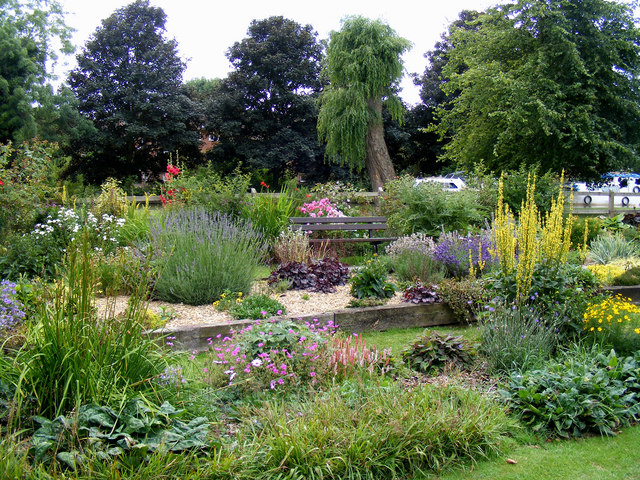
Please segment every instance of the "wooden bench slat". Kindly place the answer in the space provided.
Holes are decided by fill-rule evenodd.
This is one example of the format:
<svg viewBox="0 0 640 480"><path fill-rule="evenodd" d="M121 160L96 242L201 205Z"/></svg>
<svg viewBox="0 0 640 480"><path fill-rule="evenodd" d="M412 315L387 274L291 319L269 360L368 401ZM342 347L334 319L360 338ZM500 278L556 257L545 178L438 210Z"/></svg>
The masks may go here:
<svg viewBox="0 0 640 480"><path fill-rule="evenodd" d="M293 225L290 227L294 230L313 231L343 231L380 230L384 230L387 228L386 224L315 224L311 224L309 225Z"/></svg>
<svg viewBox="0 0 640 480"><path fill-rule="evenodd" d="M312 231L320 232L325 231L369 231L368 237L348 238L313 238L309 239L310 243L318 244L341 243L352 243L367 242L372 244L376 253L379 243L395 241L398 237L372 237L373 231L383 230L387 230L386 217L382 216L373 216L369 217L289 217L290 226L293 230Z"/></svg>
<svg viewBox="0 0 640 480"><path fill-rule="evenodd" d="M373 237L371 238L368 237L364 238L337 238L315 239L309 239L309 243L352 243L367 242L375 244L377 243L390 242L397 240L397 237Z"/></svg>
<svg viewBox="0 0 640 480"><path fill-rule="evenodd" d="M371 217L319 217L315 218L309 217L290 217L289 220L291 224L326 224L355 223L359 224L376 223L386 223L386 217L380 216L373 216Z"/></svg>

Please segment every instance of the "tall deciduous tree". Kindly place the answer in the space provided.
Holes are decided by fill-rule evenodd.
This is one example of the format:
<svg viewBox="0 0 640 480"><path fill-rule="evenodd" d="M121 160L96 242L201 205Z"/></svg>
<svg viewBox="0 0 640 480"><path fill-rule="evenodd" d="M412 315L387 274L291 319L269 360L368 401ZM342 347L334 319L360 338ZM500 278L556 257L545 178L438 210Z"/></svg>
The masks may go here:
<svg viewBox="0 0 640 480"><path fill-rule="evenodd" d="M74 159L74 170L85 173L91 180L99 181L108 176L120 177L141 172L158 172L163 171L171 154L177 154L183 159L196 158L200 155L198 149L197 116L192 102L182 90L182 74L186 64L177 56L177 43L164 37L166 16L162 9L150 6L148 0L138 0L105 19L78 56L78 67L70 74L69 83L79 100L79 111L92 121L98 133L91 138L78 139L77 152Z"/></svg>
<svg viewBox="0 0 640 480"><path fill-rule="evenodd" d="M70 53L73 49L70 43L70 29L65 25L62 8L57 1L35 0L0 0L0 144L9 140L23 140L34 136L37 132L33 104L38 99L45 82L52 77L48 70L56 59L58 47L63 53Z"/></svg>
<svg viewBox="0 0 640 480"><path fill-rule="evenodd" d="M310 174L322 160L323 151L316 137L317 95L322 87L320 76L323 48L317 39L317 34L310 25L303 26L291 20L278 16L251 22L246 38L230 47L227 56L234 68L214 94L208 113L208 129L220 140L209 155L216 161L230 165L239 162L253 170L262 169L270 171L274 179L282 178L285 172Z"/></svg>
<svg viewBox="0 0 640 480"><path fill-rule="evenodd" d="M348 165L352 170L361 171L364 164L369 174L374 191L396 175L384 139L382 108L385 101L393 119L402 119L403 107L395 93L403 72L400 55L410 48L410 42L400 37L385 23L360 17L350 17L345 20L339 32L331 32L327 53L326 69L330 83L321 96L321 106L318 121L319 138L327 143L327 154L340 163Z"/></svg>
<svg viewBox="0 0 640 480"><path fill-rule="evenodd" d="M492 170L513 169L522 164L539 165L542 170L566 171L584 177L592 177L610 169L637 166L640 141L640 35L630 5L603 0L521 0L491 9L477 19L475 29L454 28L449 38L452 46L442 73L445 79L444 92L452 96L449 105L439 107L440 122L438 127L441 134L451 134L451 142L446 146L445 157L469 168L482 159Z"/></svg>

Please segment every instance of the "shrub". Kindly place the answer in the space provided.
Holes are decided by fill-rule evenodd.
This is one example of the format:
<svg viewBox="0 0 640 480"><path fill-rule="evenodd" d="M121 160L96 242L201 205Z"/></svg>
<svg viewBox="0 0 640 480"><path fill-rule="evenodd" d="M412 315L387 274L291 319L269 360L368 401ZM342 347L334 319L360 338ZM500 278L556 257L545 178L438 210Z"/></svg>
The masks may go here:
<svg viewBox="0 0 640 480"><path fill-rule="evenodd" d="M108 178L101 186L101 193L95 201L91 208L92 212L99 217L105 214L118 217L123 217L128 209L128 203L126 193L120 186L120 184L115 178Z"/></svg>
<svg viewBox="0 0 640 480"><path fill-rule="evenodd" d="M544 321L534 309L525 306L507 305L487 306L487 315L482 318L481 351L486 358L490 372L499 373L507 373L513 371L526 371L539 366L552 355L557 345L556 333L546 325Z"/></svg>
<svg viewBox="0 0 640 480"><path fill-rule="evenodd" d="M508 204L504 202L504 176L499 181L498 204L492 225L496 256L499 266L498 277L506 280L515 286L515 292L509 292L518 303L526 299L531 288L535 270L542 265L544 271L554 271L566 264L571 244L572 216L564 218L564 196L562 190L559 191L557 198L553 199L550 210L544 217L540 216L535 200L536 177L528 179L525 200L517 222Z"/></svg>
<svg viewBox="0 0 640 480"><path fill-rule="evenodd" d="M518 212L525 202L528 183L530 178L535 178L535 192L533 197L537 210L542 213L548 212L551 210L554 198L558 195L562 183L557 175L550 171L540 175L538 166L529 167L522 164L518 170L514 170L506 171L504 175L504 200L514 212Z"/></svg>
<svg viewBox="0 0 640 480"><path fill-rule="evenodd" d="M229 311L234 318L239 319L261 319L286 314L286 309L281 303L264 294L250 295L240 301L235 303L230 306Z"/></svg>
<svg viewBox="0 0 640 480"><path fill-rule="evenodd" d="M430 374L442 370L445 366L452 365L460 369L464 369L470 367L472 363L472 348L470 344L460 336L453 336L449 334L444 335L434 331L424 331L426 332L402 353L402 357L409 368L424 373Z"/></svg>
<svg viewBox="0 0 640 480"><path fill-rule="evenodd" d="M389 227L399 235L409 235L417 231L432 236L437 236L443 231L465 231L482 225L489 214L479 200L479 193L471 189L467 189L457 192L448 192L443 190L441 185L425 182L414 186L414 178L405 176L385 184L387 194L382 205L383 212L387 217Z"/></svg>
<svg viewBox="0 0 640 480"><path fill-rule="evenodd" d="M437 287L424 285L420 282L417 282L405 288L403 295L403 302L415 304L430 304L443 302L437 294Z"/></svg>
<svg viewBox="0 0 640 480"><path fill-rule="evenodd" d="M587 254L587 258L597 264L607 264L617 259L640 256L640 248L637 243L626 239L622 234L618 233L611 234L606 232L601 234L591 243Z"/></svg>
<svg viewBox="0 0 640 480"><path fill-rule="evenodd" d="M541 370L532 370L522 374L512 374L507 385L499 391L505 399L510 409L519 416L523 423L536 431L562 437L578 436L594 432L603 435L614 435L619 428L637 420L640 413L640 384L638 374L640 370L640 358L636 357L619 358L612 350L608 355L579 352L574 350L567 353L562 359L548 363Z"/></svg>
<svg viewBox="0 0 640 480"><path fill-rule="evenodd" d="M35 224L34 229L28 234L13 237L13 241L8 246L8 251L0 260L0 272L3 276L14 279L21 275L31 278L40 276L47 280L54 278L65 252L80 230L86 226L86 232L92 248L109 253L119 246L119 231L126 220L106 214L96 217L90 212L77 211L63 207L59 208L53 207L46 213L46 217L39 223Z"/></svg>
<svg viewBox="0 0 640 480"><path fill-rule="evenodd" d="M532 277L530 290L519 297L519 302L525 307L534 307L547 327L551 328L558 336L558 341L563 344L574 340L582 333L582 316L587 305L598 293L599 282L590 271L579 266L566 263L555 267L540 264L535 267ZM496 276L488 282L491 293L504 301L505 304L518 302L515 272L507 276Z"/></svg>
<svg viewBox="0 0 640 480"><path fill-rule="evenodd" d="M473 235L461 236L456 232L444 233L439 239L433 251L433 258L441 263L444 267L449 276L459 278L469 275L481 274L485 268L489 270L495 261L493 253L494 249L490 231L483 231L480 235Z"/></svg>
<svg viewBox="0 0 640 480"><path fill-rule="evenodd" d="M359 188L348 182L346 183L338 181L324 183L316 183L311 189L311 194L307 195L307 198L313 198L317 199L330 198L334 208L348 216L357 216L362 214L361 210L368 201L365 197L355 195L366 190Z"/></svg>
<svg viewBox="0 0 640 480"><path fill-rule="evenodd" d="M160 273L155 286L154 295L159 299L176 303L181 302L193 305L209 304L216 300L227 290L248 294L258 267L264 256L265 246L261 235L248 223L242 220L234 221L224 214L210 214L202 208L191 208L178 210L169 210L163 218L154 219L151 229L152 244L157 248L154 261Z"/></svg>
<svg viewBox="0 0 640 480"><path fill-rule="evenodd" d="M320 200L303 204L299 209L300 213L313 218L320 217L345 217L344 213L336 208L326 196Z"/></svg>
<svg viewBox="0 0 640 480"><path fill-rule="evenodd" d="M7 238L10 232L23 233L30 231L44 206L55 201L60 202L60 194L57 179L57 174L61 167L60 152L57 145L42 141L35 140L17 145L0 145L0 198L0 238Z"/></svg>
<svg viewBox="0 0 640 480"><path fill-rule="evenodd" d="M443 270L441 264L433 258L432 254L435 247L435 243L432 238L420 233L415 233L409 236L405 236L400 238L386 247L386 252L390 259L390 264L396 277L401 281L412 281L419 280L425 283L437 283L443 278Z"/></svg>
<svg viewBox="0 0 640 480"><path fill-rule="evenodd" d="M453 279L445 279L438 284L438 295L452 310L455 316L460 322L464 321L468 323L475 321L477 312L489 301L490 296L486 289L486 281L482 279L464 278L459 280Z"/></svg>
<svg viewBox="0 0 640 480"><path fill-rule="evenodd" d="M231 217L239 216L248 195L250 179L249 175L241 173L241 168L239 164L232 174L223 176L216 172L212 164L208 164L192 170L181 164L179 174L170 174L171 178L166 182L167 188L173 190L173 201L175 207L185 206L194 208L199 207L211 213L216 212Z"/></svg>
<svg viewBox="0 0 640 480"><path fill-rule="evenodd" d="M394 294L395 290L395 286L387 281L387 272L384 266L378 260L368 260L365 265L361 267L350 280L351 285L350 294L359 299L369 297L373 297L383 299L391 298Z"/></svg>
<svg viewBox="0 0 640 480"><path fill-rule="evenodd" d="M413 233L410 235L403 236L388 245L385 249L386 254L395 259L399 255L407 251L415 251L429 255L433 253L436 244L432 237L426 235L421 233Z"/></svg>
<svg viewBox="0 0 640 480"><path fill-rule="evenodd" d="M599 343L612 347L621 355L631 354L636 351L640 350L640 307L631 303L631 299L623 298L621 294L614 297L609 297L597 302L589 304L584 314L583 329Z"/></svg>
<svg viewBox="0 0 640 480"><path fill-rule="evenodd" d="M140 282L143 277L148 279L149 286L152 287L157 277L157 273L145 259L148 256L135 248L126 247L122 247L111 253L106 254L102 251L94 252L93 257L95 258L94 267L96 272L98 283L98 292L105 296L129 295L136 291Z"/></svg>
<svg viewBox="0 0 640 480"><path fill-rule="evenodd" d="M601 233L603 222L601 218L597 217L593 217L575 216L573 220L573 225L571 235L571 239L572 245L584 245L585 239L585 229L587 234L587 246Z"/></svg>

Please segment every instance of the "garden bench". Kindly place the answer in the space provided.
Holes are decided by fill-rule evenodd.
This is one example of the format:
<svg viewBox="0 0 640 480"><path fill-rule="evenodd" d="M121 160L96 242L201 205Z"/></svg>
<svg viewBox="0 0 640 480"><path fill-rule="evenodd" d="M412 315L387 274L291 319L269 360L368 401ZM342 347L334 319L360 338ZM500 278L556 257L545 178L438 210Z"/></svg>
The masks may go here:
<svg viewBox="0 0 640 480"><path fill-rule="evenodd" d="M301 230L309 232L348 231L368 231L368 237L340 238L310 238L308 242L313 243L327 244L332 243L352 243L367 242L372 244L376 253L378 244L393 241L398 237L374 237L372 232L387 229L386 217L382 216L372 216L370 217L319 217L315 218L307 217L289 217L292 230Z"/></svg>

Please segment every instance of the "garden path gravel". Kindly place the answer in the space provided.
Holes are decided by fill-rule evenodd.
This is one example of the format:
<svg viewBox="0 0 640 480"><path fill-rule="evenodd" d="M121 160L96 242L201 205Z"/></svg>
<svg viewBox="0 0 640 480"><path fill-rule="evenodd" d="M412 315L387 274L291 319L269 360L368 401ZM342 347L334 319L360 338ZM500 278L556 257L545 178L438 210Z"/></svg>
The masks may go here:
<svg viewBox="0 0 640 480"><path fill-rule="evenodd" d="M350 285L336 286L336 292L327 294L301 290L289 290L283 293L271 293L271 297L276 299L285 306L288 316L303 316L324 313L344 309L352 298L350 294ZM220 312L210 304L198 306L185 305L181 303L177 304L158 301L149 301L148 309L160 315L163 308L167 312L173 312L173 318L167 323L166 328L197 325L212 325L225 323L234 319L226 312ZM128 296L118 296L108 302L104 297L97 300L98 311L103 315L108 311L110 316L116 316L124 312L127 304ZM402 304L402 293L397 291L393 298L389 299L386 305ZM253 290L262 293L267 293L266 285L259 282ZM303 299L304 294L308 295L308 300Z"/></svg>

